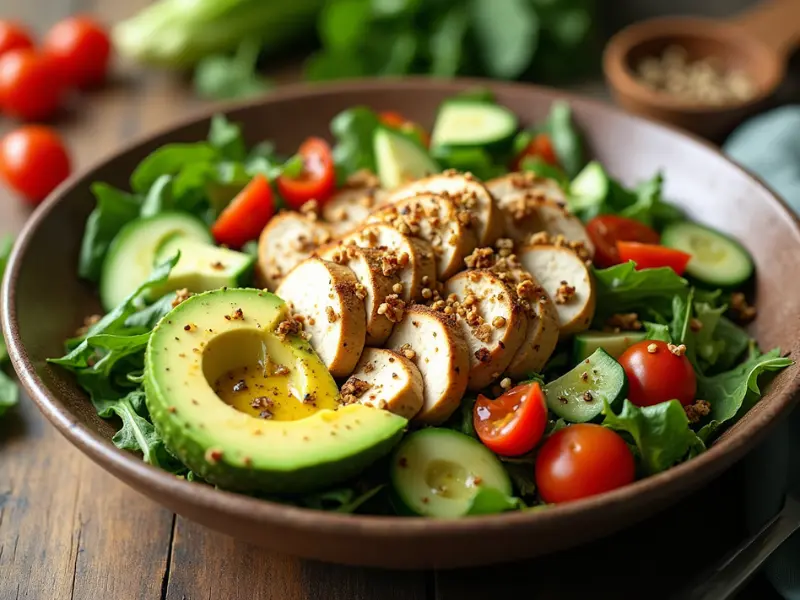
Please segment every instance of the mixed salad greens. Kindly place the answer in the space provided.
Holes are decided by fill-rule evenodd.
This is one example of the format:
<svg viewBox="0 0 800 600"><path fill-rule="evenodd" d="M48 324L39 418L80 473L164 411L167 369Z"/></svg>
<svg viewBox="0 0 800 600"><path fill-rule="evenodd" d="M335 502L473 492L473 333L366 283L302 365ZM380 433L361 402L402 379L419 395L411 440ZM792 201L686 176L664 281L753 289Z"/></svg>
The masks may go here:
<svg viewBox="0 0 800 600"><path fill-rule="evenodd" d="M18 389L15 382L2 370L9 362L9 358L6 346L3 337L0 335L0 416L2 416L7 410L18 402ZM0 238L0 281L2 281L6 266L13 244L13 238L7 235Z"/></svg>
<svg viewBox="0 0 800 600"><path fill-rule="evenodd" d="M481 89L444 102L431 133L400 115L353 106L331 122L334 146L312 137L291 157L280 156L268 141L247 149L240 127L220 115L213 117L207 141L163 146L132 172L128 191L99 182L92 187L98 204L88 219L78 267L79 276L98 284L106 315L91 317L76 337L66 342L67 355L50 361L74 373L102 418L117 417L121 427L112 440L119 448L141 452L145 461L189 480L203 480L277 501L323 510L454 517L536 507L597 494L665 470L696 455L758 402L766 378L793 363L776 348L765 353L740 325L756 316L742 292L753 273L752 259L741 245L720 233L691 222L662 196L662 173L629 190L587 156L567 103L556 102L546 122L521 129L516 117ZM356 209L356 225L394 223L401 236L427 238L425 226L406 234L395 219L372 220L393 201L406 208L391 212L390 219L415 211L419 197L434 198L432 211L451 204L458 195L416 190L404 198L390 196L412 184L455 181L486 187L506 218L506 234L543 207L559 207L557 218L517 239L500 238L493 249L474 241L456 274L441 285L427 279L418 299L402 304L384 339L363 351L374 362L347 363L344 351L359 325L344 325L347 314L328 312L328 332L342 327L338 341L322 341L310 317L292 320L282 300L297 308L325 278L351 277L332 240L343 235L325 207ZM472 353L467 296L451 293L459 276L478 285L478 270L483 280L522 297L527 283L541 281L536 301L526 306L528 323L553 324L552 343L539 368L521 374L492 373L489 382L475 387L454 363ZM282 375L271 352L301 352L305 358L303 415L261 394L239 402L235 394L260 385L244 364L228 364L209 375L208 357L223 337L246 326L253 313L266 330L267 314L283 345L270 346L259 365L270 386ZM335 411L350 430L352 405L368 406L369 389L390 390L386 357L403 365L403 398L417 406L382 403L394 420L371 431L284 428L294 453L309 456L301 469L262 455L264 443L281 446L281 437L223 447L206 429L242 427L270 436L274 426L310 422L326 410L328 396L346 405ZM185 353L204 355L200 384L226 412L194 419L192 404L217 412L196 393L169 391L178 381L183 336L202 331L208 337ZM438 373L425 367L434 343L408 344L415 332L399 334L407 322L455 337L443 350L453 362ZM379 337L362 294L350 312L361 315L360 340ZM398 291L376 314L392 313L405 285L395 277L388 286ZM344 438L334 450L316 447L320 431ZM301 245L281 254L274 238L279 227L284 239ZM480 346L466 365L473 382L482 359ZM366 185L375 204L366 212L357 212ZM502 198L525 188L527 207ZM538 354L546 334L538 331L530 353ZM432 252L440 274L447 248ZM266 283L272 293L238 289ZM236 357L242 342L220 354ZM225 320L212 318L216 307L226 310ZM503 331L512 313L492 325ZM355 188L361 193L354 201L342 199ZM288 281L309 283L300 293ZM451 387L461 385L453 403Z"/></svg>

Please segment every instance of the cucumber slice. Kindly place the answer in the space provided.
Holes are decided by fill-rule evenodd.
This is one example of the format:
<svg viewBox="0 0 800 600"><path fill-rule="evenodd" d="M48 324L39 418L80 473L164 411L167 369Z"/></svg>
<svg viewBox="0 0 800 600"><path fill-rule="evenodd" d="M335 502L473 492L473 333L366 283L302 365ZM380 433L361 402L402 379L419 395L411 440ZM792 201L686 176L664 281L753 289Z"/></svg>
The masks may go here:
<svg viewBox="0 0 800 600"><path fill-rule="evenodd" d="M105 310L110 311L119 304L148 278L152 270L158 249L166 239L177 233L202 242L213 243L213 239L207 226L198 219L186 213L166 212L152 217L137 219L125 225L114 239L103 263L99 288L101 301Z"/></svg>
<svg viewBox="0 0 800 600"><path fill-rule="evenodd" d="M570 208L573 210L579 210L596 205L607 197L610 189L610 181L608 175L600 163L596 161L590 161L574 179L570 186Z"/></svg>
<svg viewBox="0 0 800 600"><path fill-rule="evenodd" d="M247 254L220 247L179 234L175 234L163 242L156 254L155 264L168 259L180 251L180 258L164 285L150 293L154 298L171 291L185 288L194 293L199 293L227 287L243 287L249 285L255 257Z"/></svg>
<svg viewBox="0 0 800 600"><path fill-rule="evenodd" d="M443 103L439 110L431 137L432 152L436 154L438 149L450 146L455 147L480 147L490 152L510 147L519 127L517 116L507 109L496 104L466 100L453 100Z"/></svg>
<svg viewBox="0 0 800 600"><path fill-rule="evenodd" d="M616 359L630 346L646 338L646 332L625 331L618 333L611 333L591 331L587 331L578 334L574 337L573 344L573 360L577 363L586 359L599 348L603 349L612 357Z"/></svg>
<svg viewBox="0 0 800 600"><path fill-rule="evenodd" d="M384 188L391 190L403 184L441 171L440 167L429 155L425 149L403 134L382 127L375 130L373 141L378 176Z"/></svg>
<svg viewBox="0 0 800 600"><path fill-rule="evenodd" d="M604 400L612 405L623 400L627 392L627 381L623 367L603 349L599 347L592 355L582 361L573 369L561 377L546 385L544 389L548 406L555 414L569 422L580 423L590 421L602 413Z"/></svg>
<svg viewBox="0 0 800 600"><path fill-rule="evenodd" d="M686 269L686 273L699 281L715 287L734 287L743 283L752 276L754 268L752 258L746 249L733 239L719 232L695 223L687 222L680 222L667 226L662 233L661 244L691 254L691 258Z"/></svg>
<svg viewBox="0 0 800 600"><path fill-rule="evenodd" d="M442 518L455 518L463 516L469 511L474 498L481 488L495 489L509 497L513 492L509 476L498 458L477 440L453 430L441 428L427 428L408 435L393 455L390 475L394 501L400 513Z"/></svg>

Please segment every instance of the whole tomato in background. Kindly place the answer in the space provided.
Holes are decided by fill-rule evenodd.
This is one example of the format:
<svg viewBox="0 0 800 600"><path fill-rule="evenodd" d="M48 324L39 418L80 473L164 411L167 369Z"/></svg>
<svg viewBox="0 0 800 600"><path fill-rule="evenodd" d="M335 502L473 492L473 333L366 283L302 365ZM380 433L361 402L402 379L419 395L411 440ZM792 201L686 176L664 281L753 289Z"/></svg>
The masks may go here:
<svg viewBox="0 0 800 600"><path fill-rule="evenodd" d="M70 160L66 147L57 132L51 128L40 125L26 125L10 132L0 139L0 177L13 189L20 194L31 204L37 205L58 185L70 174Z"/></svg>
<svg viewBox="0 0 800 600"><path fill-rule="evenodd" d="M43 53L55 60L66 82L70 85L81 89L101 84L106 77L111 50L111 43L106 29L91 17L80 15L67 18L56 24L46 35L43 42Z"/></svg>
<svg viewBox="0 0 800 600"><path fill-rule="evenodd" d="M13 21L0 19L0 55L12 50L33 48L33 41L32 37L26 28L22 25Z"/></svg>
<svg viewBox="0 0 800 600"><path fill-rule="evenodd" d="M64 91L63 79L57 64L49 57L41 54L32 49L15 49L0 55L0 108L5 115L28 121L35 121L48 119L56 113L61 103Z"/></svg>

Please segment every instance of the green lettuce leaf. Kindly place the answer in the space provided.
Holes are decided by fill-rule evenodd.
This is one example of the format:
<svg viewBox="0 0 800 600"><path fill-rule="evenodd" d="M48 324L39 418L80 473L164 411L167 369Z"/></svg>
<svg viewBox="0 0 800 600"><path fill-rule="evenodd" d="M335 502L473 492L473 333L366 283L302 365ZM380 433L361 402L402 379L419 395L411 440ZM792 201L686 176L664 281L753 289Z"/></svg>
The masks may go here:
<svg viewBox="0 0 800 600"><path fill-rule="evenodd" d="M691 428L686 414L680 403L676 400L640 408L625 400L622 410L619 415L615 414L609 405L605 402L603 425L612 429L629 434L639 451L642 467L645 473L654 474L665 470L688 457L690 453L695 454L701 452L704 448L703 442Z"/></svg>
<svg viewBox="0 0 800 600"><path fill-rule="evenodd" d="M759 379L762 374L769 373L773 374L793 364L793 360L781 356L780 349L776 348L764 354L753 348L748 360L729 371L712 376L697 375L697 397L708 401L711 406L709 420L698 433L705 442L721 427L734 422L753 407L761 397L761 389L759 385Z"/></svg>
<svg viewBox="0 0 800 600"><path fill-rule="evenodd" d="M2 369L8 361L8 354L6 345L4 339L0 333L0 417L11 407L18 403L19 393L18 387L15 381L3 372ZM13 236L7 235L0 238L0 281L2 281L6 267L13 245Z"/></svg>
<svg viewBox="0 0 800 600"><path fill-rule="evenodd" d="M581 136L572 119L572 112L570 106L565 101L555 101L552 106L547 120L543 129L548 133L559 163L568 177L573 178L578 174L585 164L583 144Z"/></svg>
<svg viewBox="0 0 800 600"><path fill-rule="evenodd" d="M159 177L166 175L177 175L184 167L199 163L209 163L218 158L218 151L207 142L198 142L193 144L180 143L168 144L160 147L141 161L132 174L130 180L132 191L141 194L146 194Z"/></svg>
<svg viewBox="0 0 800 600"><path fill-rule="evenodd" d="M597 287L597 312L594 320L601 324L612 314L632 311L645 314L652 310L667 314L672 313L673 299L676 295L684 297L689 293L688 282L668 267L650 269L636 270L634 262L628 262L605 269L593 269Z"/></svg>
<svg viewBox="0 0 800 600"><path fill-rule="evenodd" d="M479 515L494 514L514 510L518 510L526 508L525 503L519 498L507 495L503 492L494 488L480 486L479 490L474 497L473 497L466 515Z"/></svg>
<svg viewBox="0 0 800 600"><path fill-rule="evenodd" d="M377 114L369 108L361 106L350 108L338 114L331 122L331 131L337 141L332 151L334 162L341 177L345 178L358 170L367 169L376 173L376 165L373 144L374 133L379 124L379 120Z"/></svg>

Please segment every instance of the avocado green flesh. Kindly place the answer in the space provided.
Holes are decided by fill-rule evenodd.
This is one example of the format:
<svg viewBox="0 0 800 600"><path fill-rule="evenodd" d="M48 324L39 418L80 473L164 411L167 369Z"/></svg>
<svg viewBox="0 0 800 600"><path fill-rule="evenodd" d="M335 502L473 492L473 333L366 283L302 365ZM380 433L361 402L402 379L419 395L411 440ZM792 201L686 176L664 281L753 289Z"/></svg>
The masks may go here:
<svg viewBox="0 0 800 600"><path fill-rule="evenodd" d="M353 476L389 451L400 438L408 421L391 413L361 405L351 405L332 410L323 406L335 406L338 392L334 381L304 338L289 335L283 342L272 332L287 315L286 305L277 296L260 290L230 289L210 292L191 297L163 319L151 336L145 359L145 384L148 408L154 424L169 449L194 472L210 482L231 490L295 493L319 489ZM289 368L289 383L301 398L310 393L321 408L310 416L293 420L263 419L240 411L220 399L211 385L227 372L241 366L260 363L267 357Z"/></svg>

